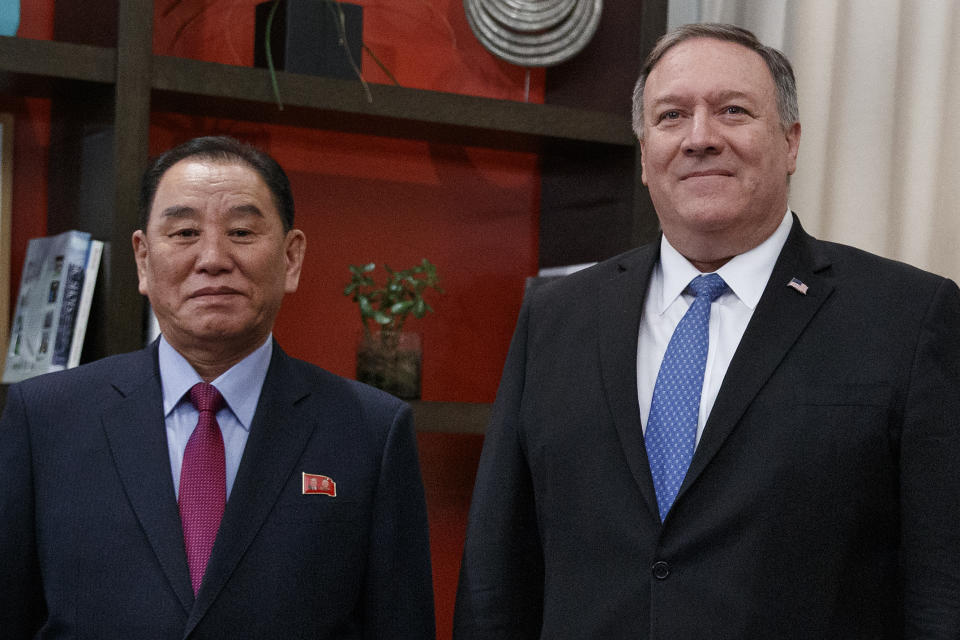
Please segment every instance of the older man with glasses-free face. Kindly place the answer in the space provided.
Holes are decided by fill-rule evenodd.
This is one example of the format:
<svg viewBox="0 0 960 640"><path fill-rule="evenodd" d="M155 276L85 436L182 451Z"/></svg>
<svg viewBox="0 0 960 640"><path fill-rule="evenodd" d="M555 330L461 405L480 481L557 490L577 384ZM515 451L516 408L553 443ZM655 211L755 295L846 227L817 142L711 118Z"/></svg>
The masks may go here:
<svg viewBox="0 0 960 640"><path fill-rule="evenodd" d="M280 166L265 153L229 138L205 137L186 142L155 159L144 177L141 195L142 228L132 238L141 293L148 296L163 335L143 351L113 356L75 369L32 379L11 387L0 427L0 631L2 638L191 639L293 638L433 640L433 600L426 511L410 408L395 398L286 355L271 334L284 295L297 290L307 239L294 226L291 188Z"/></svg>
<svg viewBox="0 0 960 640"><path fill-rule="evenodd" d="M953 281L808 235L787 203L789 176L795 171L800 135L794 78L787 58L736 26L688 25L665 35L650 54L634 94L634 124L642 149L642 171L663 230L657 241L535 290L524 301L486 438L473 498L458 592L454 636L457 640L626 638L641 639L919 639L960 637L960 376L960 292Z"/></svg>

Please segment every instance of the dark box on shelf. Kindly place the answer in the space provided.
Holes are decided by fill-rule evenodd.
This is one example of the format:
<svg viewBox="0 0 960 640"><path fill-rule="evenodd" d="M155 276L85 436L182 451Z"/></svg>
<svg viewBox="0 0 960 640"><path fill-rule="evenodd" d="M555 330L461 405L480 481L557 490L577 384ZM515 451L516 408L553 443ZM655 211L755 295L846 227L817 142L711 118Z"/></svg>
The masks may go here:
<svg viewBox="0 0 960 640"><path fill-rule="evenodd" d="M290 72L334 77L346 79L355 79L361 64L363 7L334 0L282 0L276 12L271 29L271 50L275 69ZM274 1L261 2L256 7L254 64L258 67L268 67L265 49L266 23ZM344 28L342 34L338 26L342 11Z"/></svg>

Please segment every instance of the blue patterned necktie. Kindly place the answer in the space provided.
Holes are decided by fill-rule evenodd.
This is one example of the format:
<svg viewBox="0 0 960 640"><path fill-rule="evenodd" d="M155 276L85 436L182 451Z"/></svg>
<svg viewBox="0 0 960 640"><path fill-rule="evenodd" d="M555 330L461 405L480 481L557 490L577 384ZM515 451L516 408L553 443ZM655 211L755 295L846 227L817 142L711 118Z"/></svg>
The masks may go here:
<svg viewBox="0 0 960 640"><path fill-rule="evenodd" d="M709 343L709 321L711 304L728 286L717 273L695 277L689 285L696 297L677 326L666 349L655 385L645 437L646 447L656 493L661 521L663 521L673 504L691 461L695 447L700 400Z"/></svg>

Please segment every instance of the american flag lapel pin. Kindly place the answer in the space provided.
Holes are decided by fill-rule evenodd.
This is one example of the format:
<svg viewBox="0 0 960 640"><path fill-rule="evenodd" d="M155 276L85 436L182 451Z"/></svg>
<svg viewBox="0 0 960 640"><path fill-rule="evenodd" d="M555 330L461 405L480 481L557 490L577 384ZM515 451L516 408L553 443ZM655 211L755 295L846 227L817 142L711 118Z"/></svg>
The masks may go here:
<svg viewBox="0 0 960 640"><path fill-rule="evenodd" d="M330 477L316 474L310 474L302 472L302 491L303 495L318 494L326 495L332 497L336 497L336 484Z"/></svg>
<svg viewBox="0 0 960 640"><path fill-rule="evenodd" d="M804 284L802 281L795 277L793 277L787 284L787 286L794 289L803 295L806 295L808 291L808 285Z"/></svg>

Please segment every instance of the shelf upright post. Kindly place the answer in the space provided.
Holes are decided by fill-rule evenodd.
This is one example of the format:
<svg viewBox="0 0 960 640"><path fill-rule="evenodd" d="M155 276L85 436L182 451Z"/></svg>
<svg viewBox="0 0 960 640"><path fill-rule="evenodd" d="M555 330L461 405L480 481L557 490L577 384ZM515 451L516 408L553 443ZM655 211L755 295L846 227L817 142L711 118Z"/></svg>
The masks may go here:
<svg viewBox="0 0 960 640"><path fill-rule="evenodd" d="M114 94L113 172L115 176L115 221L109 237L111 247L110 268L111 287L105 326L110 328L109 334L101 336L103 355L133 350L143 346L145 333L145 299L138 293L136 268L132 253L131 235L140 224L137 209L140 178L148 163L153 51L153 0L122 0L118 5L117 48L117 72Z"/></svg>
<svg viewBox="0 0 960 640"><path fill-rule="evenodd" d="M149 136L153 9L151 0L123 0L114 4L104 3L91 13L89 3L72 0L56 0L54 37L59 41L99 47L114 53L114 71L110 83L60 83L52 96L47 228L49 234L75 229L87 231L105 244L81 362L85 362L142 347L144 338L144 303L138 289L130 238L138 223L136 208L139 177L147 161Z"/></svg>

